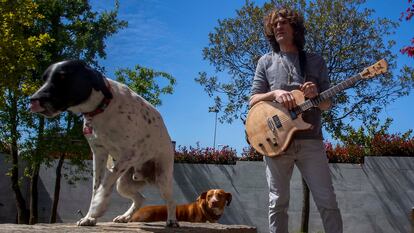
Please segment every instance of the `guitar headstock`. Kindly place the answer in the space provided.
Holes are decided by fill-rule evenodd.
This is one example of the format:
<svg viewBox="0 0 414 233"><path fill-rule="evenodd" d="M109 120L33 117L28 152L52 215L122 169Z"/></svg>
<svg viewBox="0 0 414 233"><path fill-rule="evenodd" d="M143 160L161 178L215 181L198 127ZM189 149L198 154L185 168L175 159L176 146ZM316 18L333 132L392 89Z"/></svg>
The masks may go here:
<svg viewBox="0 0 414 233"><path fill-rule="evenodd" d="M380 60L374 64L364 69L360 74L363 79L368 79L373 77L377 75L383 74L383 73L387 72L388 66L387 62L383 59Z"/></svg>

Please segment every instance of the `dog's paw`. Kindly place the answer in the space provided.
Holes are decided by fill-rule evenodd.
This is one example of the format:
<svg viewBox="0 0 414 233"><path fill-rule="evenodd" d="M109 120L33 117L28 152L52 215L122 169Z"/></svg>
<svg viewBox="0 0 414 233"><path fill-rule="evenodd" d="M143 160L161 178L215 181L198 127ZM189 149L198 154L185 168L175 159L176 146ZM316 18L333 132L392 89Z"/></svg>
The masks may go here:
<svg viewBox="0 0 414 233"><path fill-rule="evenodd" d="M128 221L132 218L131 217L130 215L120 215L113 219L113 222L118 223L125 223L130 222Z"/></svg>
<svg viewBox="0 0 414 233"><path fill-rule="evenodd" d="M77 222L77 226L95 226L96 224L96 219L91 217L85 217L81 219Z"/></svg>
<svg viewBox="0 0 414 233"><path fill-rule="evenodd" d="M176 228L180 227L178 221L176 220L167 220L166 225L167 227Z"/></svg>

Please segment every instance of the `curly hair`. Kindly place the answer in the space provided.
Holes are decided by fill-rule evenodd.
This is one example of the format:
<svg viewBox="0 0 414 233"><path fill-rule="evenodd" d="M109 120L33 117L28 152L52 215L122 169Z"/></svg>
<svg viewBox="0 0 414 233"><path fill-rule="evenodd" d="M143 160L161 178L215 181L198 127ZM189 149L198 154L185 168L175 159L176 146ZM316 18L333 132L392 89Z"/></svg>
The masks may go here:
<svg viewBox="0 0 414 233"><path fill-rule="evenodd" d="M303 16L296 11L286 7L282 7L284 8L277 9L270 12L264 19L264 31L267 38L274 52L280 52L280 47L278 43L275 38L273 28L276 23L277 18L280 17L287 19L289 23L292 27L294 32L294 43L298 50L301 51L304 49L305 43L305 35L306 31L305 29Z"/></svg>

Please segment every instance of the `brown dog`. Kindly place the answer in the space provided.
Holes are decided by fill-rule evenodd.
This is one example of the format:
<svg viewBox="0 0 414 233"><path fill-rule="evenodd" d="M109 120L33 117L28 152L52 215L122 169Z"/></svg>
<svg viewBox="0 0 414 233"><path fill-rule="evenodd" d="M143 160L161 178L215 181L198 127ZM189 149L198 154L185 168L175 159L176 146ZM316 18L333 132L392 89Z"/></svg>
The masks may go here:
<svg viewBox="0 0 414 233"><path fill-rule="evenodd" d="M204 192L199 196L195 202L189 204L181 205L177 205L176 210L176 217L178 221L195 222L204 222L208 221L212 223L216 223L223 213L227 201L227 205L229 205L232 199L231 193L228 193L221 189L211 189L210 191ZM167 218L167 209L165 205L161 205L157 206L146 206L141 208L132 215L130 222L146 222L165 221Z"/></svg>

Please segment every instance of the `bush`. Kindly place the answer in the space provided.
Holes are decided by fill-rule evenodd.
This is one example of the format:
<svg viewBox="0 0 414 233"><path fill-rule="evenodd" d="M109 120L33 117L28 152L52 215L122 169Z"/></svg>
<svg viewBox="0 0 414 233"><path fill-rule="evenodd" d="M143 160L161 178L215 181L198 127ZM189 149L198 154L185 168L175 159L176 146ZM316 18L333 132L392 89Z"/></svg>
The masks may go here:
<svg viewBox="0 0 414 233"><path fill-rule="evenodd" d="M414 137L410 136L412 131L409 131L403 134L390 134L379 132L370 137L366 137L366 146L358 145L354 143L350 143L351 139L343 145L336 145L334 148L329 142L325 143L328 157L330 162L337 163L363 163L363 156L394 156L405 157L414 156Z"/></svg>
<svg viewBox="0 0 414 233"><path fill-rule="evenodd" d="M410 136L413 131L409 131L403 134L394 134L378 133L364 139L366 145L359 145L355 142L359 141L351 139L342 144L338 144L334 146L329 142L325 142L326 153L330 163L354 163L359 164L364 162L364 156L402 156L407 157L414 156L414 137ZM244 161L259 161L264 160L262 156L249 146L243 149L242 156L239 160Z"/></svg>
<svg viewBox="0 0 414 233"><path fill-rule="evenodd" d="M241 161L263 161L263 155L259 154L253 147L250 146L248 147L243 148L242 155L239 159Z"/></svg>
<svg viewBox="0 0 414 233"><path fill-rule="evenodd" d="M408 131L407 133L403 134L378 134L373 136L370 146L371 146L370 151L371 156L403 156L405 157L410 156L414 156L414 137L410 136L412 131Z"/></svg>
<svg viewBox="0 0 414 233"><path fill-rule="evenodd" d="M204 148L200 148L198 144L195 148L190 146L188 149L186 146L179 146L175 153L175 163L193 163L216 164L230 164L232 165L236 164L237 159L237 155L235 150L227 146L222 147L219 151L210 147Z"/></svg>
<svg viewBox="0 0 414 233"><path fill-rule="evenodd" d="M403 134L388 134L380 132L375 134L372 136L364 136L363 140L355 140L362 138L355 137L345 141L345 143L334 145L329 142L325 142L326 153L330 163L353 163L360 164L364 162L364 156L414 156L414 137L411 136L412 131L409 131ZM244 161L263 161L263 155L259 154L250 146L243 148L241 155L241 157L237 157L235 150L227 146L223 147L219 150L209 147L205 148L201 148L198 144L196 148L192 147L179 146L175 153L175 163L195 163L218 164L235 164L237 160ZM362 141L366 145L360 145Z"/></svg>
<svg viewBox="0 0 414 233"><path fill-rule="evenodd" d="M326 153L330 163L363 163L364 151L362 146L349 146L349 147L337 145L334 148L331 143L327 142L325 144ZM253 148L249 146L243 149L242 156L239 160L242 161L263 161L263 156L256 152Z"/></svg>
<svg viewBox="0 0 414 233"><path fill-rule="evenodd" d="M325 144L326 154L330 163L355 163L359 164L364 162L364 155L365 157L364 147L359 145L336 145L334 148L333 145L329 142L325 142Z"/></svg>

